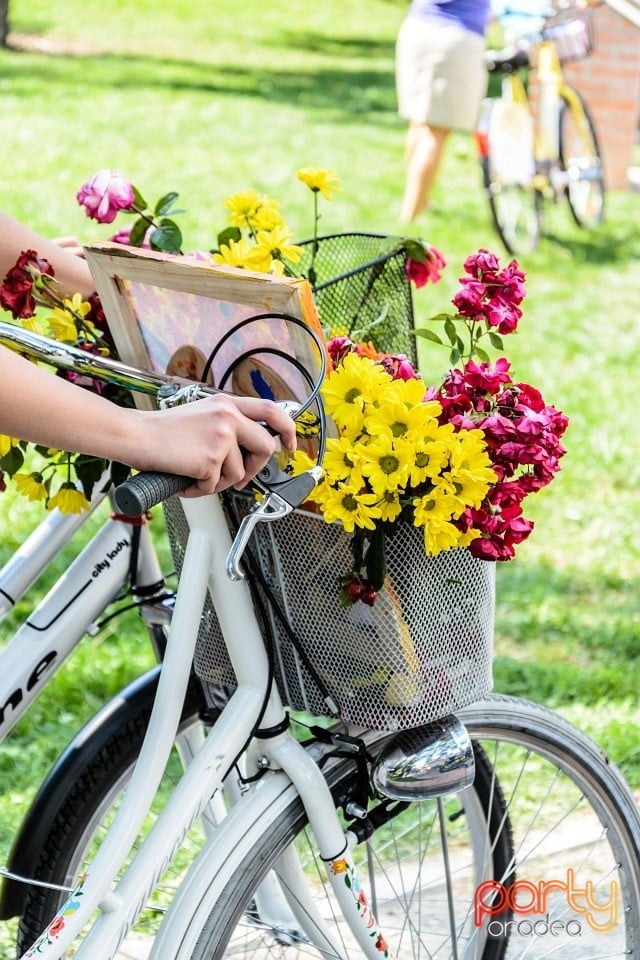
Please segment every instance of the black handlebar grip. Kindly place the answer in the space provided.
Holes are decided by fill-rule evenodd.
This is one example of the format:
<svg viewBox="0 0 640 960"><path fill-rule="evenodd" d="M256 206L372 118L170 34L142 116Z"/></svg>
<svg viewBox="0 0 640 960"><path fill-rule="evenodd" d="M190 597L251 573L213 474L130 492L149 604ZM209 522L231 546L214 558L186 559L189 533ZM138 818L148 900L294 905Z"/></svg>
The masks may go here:
<svg viewBox="0 0 640 960"><path fill-rule="evenodd" d="M118 510L127 517L137 517L174 495L184 490L194 482L192 479L178 475L159 472L142 472L126 480L115 489L115 502Z"/></svg>

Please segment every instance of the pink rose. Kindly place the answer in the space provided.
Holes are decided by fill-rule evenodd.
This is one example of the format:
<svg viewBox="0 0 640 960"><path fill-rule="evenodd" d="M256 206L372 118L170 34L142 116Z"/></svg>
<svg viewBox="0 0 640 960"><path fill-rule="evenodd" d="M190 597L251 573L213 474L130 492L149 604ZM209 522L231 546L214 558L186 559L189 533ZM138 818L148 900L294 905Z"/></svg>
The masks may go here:
<svg viewBox="0 0 640 960"><path fill-rule="evenodd" d="M80 205L84 206L87 216L101 223L112 223L119 210L131 209L134 202L134 192L130 183L122 177L118 170L100 170L87 183L82 186L77 195L77 199Z"/></svg>
<svg viewBox="0 0 640 960"><path fill-rule="evenodd" d="M499 261L496 255L485 249L480 249L475 254L468 256L464 263L464 270L478 280L482 280L487 273L493 274L499 270Z"/></svg>
<svg viewBox="0 0 640 960"><path fill-rule="evenodd" d="M109 238L111 242L127 245L131 245L131 232L133 224L129 224L121 229L115 234ZM154 228L150 226L146 232L144 240L139 246L146 249L152 249L149 240L149 236L153 229Z"/></svg>

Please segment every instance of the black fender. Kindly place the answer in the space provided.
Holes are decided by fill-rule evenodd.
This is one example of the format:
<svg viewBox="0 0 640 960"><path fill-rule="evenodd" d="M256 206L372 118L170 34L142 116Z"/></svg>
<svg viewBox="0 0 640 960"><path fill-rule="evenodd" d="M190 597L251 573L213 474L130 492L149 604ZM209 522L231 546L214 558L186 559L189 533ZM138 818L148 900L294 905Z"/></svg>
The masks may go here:
<svg viewBox="0 0 640 960"><path fill-rule="evenodd" d="M143 712L151 713L160 673L159 664L136 679L116 695L87 722L65 749L47 775L23 821L12 847L7 868L11 872L27 878L33 874L46 834L46 825L51 819L51 811L56 811L67 797L70 787L84 771L88 760L101 750L123 725ZM28 885L5 877L0 896L0 921L22 915ZM194 711L204 706L202 690L198 682L192 677L183 714Z"/></svg>

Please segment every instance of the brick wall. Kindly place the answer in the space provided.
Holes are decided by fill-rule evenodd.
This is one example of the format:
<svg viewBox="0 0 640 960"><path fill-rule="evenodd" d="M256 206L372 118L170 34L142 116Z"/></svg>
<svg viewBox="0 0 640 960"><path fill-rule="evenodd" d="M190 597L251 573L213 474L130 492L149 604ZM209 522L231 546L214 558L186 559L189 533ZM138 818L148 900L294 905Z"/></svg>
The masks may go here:
<svg viewBox="0 0 640 960"><path fill-rule="evenodd" d="M565 65L565 76L585 97L594 120L602 153L606 184L609 189L625 189L629 188L628 169L631 164L640 114L640 30L619 13L604 5L594 9L595 48L591 58Z"/></svg>

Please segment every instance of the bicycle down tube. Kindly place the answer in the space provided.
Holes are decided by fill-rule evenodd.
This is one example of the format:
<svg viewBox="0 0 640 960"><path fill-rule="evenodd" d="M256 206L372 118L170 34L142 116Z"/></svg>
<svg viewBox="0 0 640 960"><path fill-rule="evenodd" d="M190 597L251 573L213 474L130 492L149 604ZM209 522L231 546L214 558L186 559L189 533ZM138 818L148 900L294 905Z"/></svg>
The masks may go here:
<svg viewBox="0 0 640 960"><path fill-rule="evenodd" d="M127 582L131 567L132 527L128 519L109 518L18 629L0 654L0 739L5 737L39 694L44 684L77 645ZM0 609L3 615L19 600L61 548L89 515L64 516L56 512L46 517L0 572ZM138 578L142 586L165 585L147 527L143 525L140 533ZM96 494L92 502L93 511L104 498L105 494Z"/></svg>

